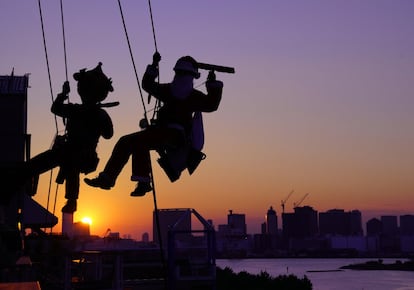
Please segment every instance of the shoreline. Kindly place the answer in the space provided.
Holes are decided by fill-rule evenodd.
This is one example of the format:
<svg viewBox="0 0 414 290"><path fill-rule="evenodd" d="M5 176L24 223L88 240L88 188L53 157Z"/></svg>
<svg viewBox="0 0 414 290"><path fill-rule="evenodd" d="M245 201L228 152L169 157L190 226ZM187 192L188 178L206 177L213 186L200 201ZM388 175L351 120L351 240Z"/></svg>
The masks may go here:
<svg viewBox="0 0 414 290"><path fill-rule="evenodd" d="M383 270L404 271L414 271L414 261L413 259L408 261L403 262L399 260L398 260L393 263L384 264L382 259L377 259L379 260L374 260L368 261L364 263L352 264L340 267L340 269L362 270Z"/></svg>

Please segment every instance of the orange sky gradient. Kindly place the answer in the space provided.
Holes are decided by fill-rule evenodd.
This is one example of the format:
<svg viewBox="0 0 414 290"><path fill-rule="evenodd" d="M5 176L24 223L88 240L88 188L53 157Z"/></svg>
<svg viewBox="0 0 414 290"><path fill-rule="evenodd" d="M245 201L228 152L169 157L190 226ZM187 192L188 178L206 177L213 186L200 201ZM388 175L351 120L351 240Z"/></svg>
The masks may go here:
<svg viewBox="0 0 414 290"><path fill-rule="evenodd" d="M154 153L153 162L158 208L193 208L216 225L226 223L228 210L246 214L249 233L258 233L268 207L273 206L280 218L281 208L280 203L292 189L296 191L286 203L286 211L293 211L293 204L309 193L301 205L308 205L319 211L335 208L362 210L363 219L384 214L414 214L414 180L412 176L414 160L414 81L413 77L414 59L414 2L401 0L295 1L211 1L199 2L185 1L153 1L152 5L158 49L162 56L160 67L161 82L169 82L173 76L172 67L179 56L191 54L197 61L235 67L236 74L217 73L217 78L224 82L223 100L218 111L204 116L206 140L204 151L208 157L191 177L186 171L177 182L171 183L159 167ZM72 90L70 97L71 102L80 102L72 74L83 68L94 68L100 60L105 73L112 78L115 91L105 101L120 101L120 106L106 109L114 122L115 134L111 140L101 140L98 146L100 161L97 172L87 175L93 177L102 169L119 137L137 130L143 111L123 29L117 1L71 0L64 3L69 78ZM49 149L56 131L50 108L51 103L37 1L2 0L0 4L0 26L8 28L0 30L1 75L10 74L13 68L17 76L30 72L28 104L28 133L32 135L32 156ZM153 196L132 199L129 195L135 185L130 179L131 169L128 163L111 192L93 188L82 183L75 221L87 216L93 220L92 234L103 235L107 229L139 239L144 232L152 233ZM140 78L155 52L147 1L123 0L123 9ZM59 1L42 1L54 94L58 93L65 78ZM41 176L36 200L46 208L49 172ZM60 219L64 198L64 186L59 187L55 213ZM207 72L202 70L202 76L196 83L202 91ZM53 183L49 208L53 208L56 187ZM59 130L63 130L63 121L59 120ZM60 224L52 230L60 232Z"/></svg>

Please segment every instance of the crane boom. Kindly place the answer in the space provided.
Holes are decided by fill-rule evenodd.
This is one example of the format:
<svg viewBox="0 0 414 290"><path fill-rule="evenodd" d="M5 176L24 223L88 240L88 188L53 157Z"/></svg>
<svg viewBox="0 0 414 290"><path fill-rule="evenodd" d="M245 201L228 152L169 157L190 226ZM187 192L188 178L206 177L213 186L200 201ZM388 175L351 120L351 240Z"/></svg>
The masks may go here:
<svg viewBox="0 0 414 290"><path fill-rule="evenodd" d="M310 193L306 193L298 202L294 203L294 207L299 207L300 205L309 194Z"/></svg>
<svg viewBox="0 0 414 290"><path fill-rule="evenodd" d="M294 192L294 190L292 190L287 196L284 200L281 201L282 211L284 214L285 204L290 197Z"/></svg>

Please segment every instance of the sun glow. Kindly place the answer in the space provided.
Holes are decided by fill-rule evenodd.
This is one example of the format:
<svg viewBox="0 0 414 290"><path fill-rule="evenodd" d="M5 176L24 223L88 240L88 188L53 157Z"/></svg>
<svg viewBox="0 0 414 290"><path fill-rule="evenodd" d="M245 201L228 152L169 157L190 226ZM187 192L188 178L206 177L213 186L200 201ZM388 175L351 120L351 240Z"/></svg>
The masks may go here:
<svg viewBox="0 0 414 290"><path fill-rule="evenodd" d="M83 217L82 220L83 223L91 225L92 223L92 219L89 217Z"/></svg>

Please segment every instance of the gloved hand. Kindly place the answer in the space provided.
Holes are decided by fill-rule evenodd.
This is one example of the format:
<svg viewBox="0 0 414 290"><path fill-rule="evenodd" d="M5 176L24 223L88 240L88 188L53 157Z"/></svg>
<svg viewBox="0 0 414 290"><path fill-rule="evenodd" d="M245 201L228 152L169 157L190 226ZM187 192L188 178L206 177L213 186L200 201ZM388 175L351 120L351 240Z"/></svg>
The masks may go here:
<svg viewBox="0 0 414 290"><path fill-rule="evenodd" d="M216 80L216 76L214 71L212 69L211 72L210 70L207 78L207 81L214 81Z"/></svg>
<svg viewBox="0 0 414 290"><path fill-rule="evenodd" d="M56 99L55 102L60 103L64 101L69 97L68 95L70 91L70 88L68 80L67 82L66 80L62 86L62 92L58 94Z"/></svg>
<svg viewBox="0 0 414 290"><path fill-rule="evenodd" d="M68 94L70 91L70 85L68 81L65 81L62 87L62 93L64 94Z"/></svg>
<svg viewBox="0 0 414 290"><path fill-rule="evenodd" d="M152 64L156 66L158 66L159 63L161 59L161 56L158 51L156 51L153 56L153 62Z"/></svg>

